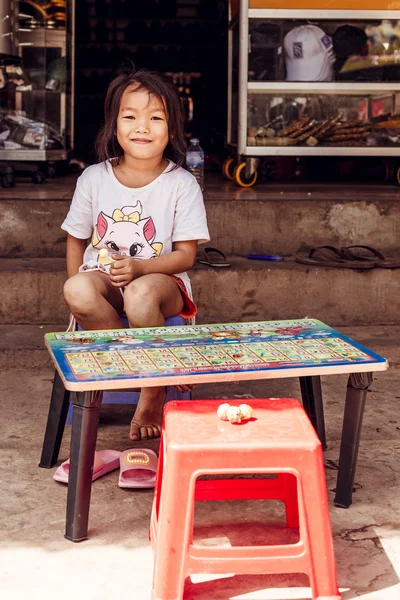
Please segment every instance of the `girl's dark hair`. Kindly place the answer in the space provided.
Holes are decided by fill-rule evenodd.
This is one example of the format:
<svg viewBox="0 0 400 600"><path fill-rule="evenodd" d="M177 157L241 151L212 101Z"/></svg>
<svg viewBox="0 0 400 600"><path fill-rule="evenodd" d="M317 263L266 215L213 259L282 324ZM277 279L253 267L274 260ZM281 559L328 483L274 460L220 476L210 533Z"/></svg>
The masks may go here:
<svg viewBox="0 0 400 600"><path fill-rule="evenodd" d="M130 65L119 70L109 85L105 99L104 114L104 124L98 134L95 145L97 157L100 162L114 158L118 161L123 155L123 150L119 143L115 134L117 118L119 113L121 99L123 94L128 87L136 84L138 90L144 89L153 94L161 100L165 108L167 114L169 141L164 153L164 157L170 159L178 165L183 165L186 147L183 125L183 114L180 99L176 87L169 78L158 72L145 69L135 70L134 66Z"/></svg>

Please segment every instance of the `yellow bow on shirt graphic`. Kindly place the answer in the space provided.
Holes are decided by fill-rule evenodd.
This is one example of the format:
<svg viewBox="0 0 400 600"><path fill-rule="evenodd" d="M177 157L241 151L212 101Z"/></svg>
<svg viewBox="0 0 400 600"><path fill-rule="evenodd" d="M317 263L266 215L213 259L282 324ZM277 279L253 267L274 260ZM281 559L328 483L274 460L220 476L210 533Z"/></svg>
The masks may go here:
<svg viewBox="0 0 400 600"><path fill-rule="evenodd" d="M137 223L140 219L140 213L136 211L133 212L129 214L125 214L119 209L115 209L112 215L113 220L116 222L121 222L121 221Z"/></svg>

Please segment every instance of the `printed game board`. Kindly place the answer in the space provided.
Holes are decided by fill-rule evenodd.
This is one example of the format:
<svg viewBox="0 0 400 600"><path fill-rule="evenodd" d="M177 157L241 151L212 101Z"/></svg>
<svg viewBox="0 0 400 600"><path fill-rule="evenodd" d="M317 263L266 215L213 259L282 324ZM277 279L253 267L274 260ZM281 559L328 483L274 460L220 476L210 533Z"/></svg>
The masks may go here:
<svg viewBox="0 0 400 600"><path fill-rule="evenodd" d="M384 370L387 366L386 359L361 346L318 320L305 319L300 320L169 327L141 329L129 329L66 333L50 333L45 336L48 348L54 359L65 382L80 383L132 380L160 379L160 384L177 382L184 374L186 382L189 376L210 375L210 381L219 379L216 375L238 375L229 379L244 379L238 374L253 373L254 378L262 378L260 371L280 370L303 369L310 367L330 367L350 365L350 369L337 371L346 372ZM288 377L296 375L287 372Z"/></svg>

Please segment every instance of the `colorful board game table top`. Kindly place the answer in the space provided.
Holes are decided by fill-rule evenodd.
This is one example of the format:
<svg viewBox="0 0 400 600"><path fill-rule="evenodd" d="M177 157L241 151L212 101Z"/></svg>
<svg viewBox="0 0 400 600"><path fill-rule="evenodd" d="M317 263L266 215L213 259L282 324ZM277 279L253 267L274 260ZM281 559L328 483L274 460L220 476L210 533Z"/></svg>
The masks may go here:
<svg viewBox="0 0 400 600"><path fill-rule="evenodd" d="M341 373L355 373L381 371L388 367L386 359L365 348L320 321L313 319L274 321L135 329L127 329L65 333L50 333L45 336L46 343L66 388L72 391L79 391L193 383L308 376Z"/></svg>

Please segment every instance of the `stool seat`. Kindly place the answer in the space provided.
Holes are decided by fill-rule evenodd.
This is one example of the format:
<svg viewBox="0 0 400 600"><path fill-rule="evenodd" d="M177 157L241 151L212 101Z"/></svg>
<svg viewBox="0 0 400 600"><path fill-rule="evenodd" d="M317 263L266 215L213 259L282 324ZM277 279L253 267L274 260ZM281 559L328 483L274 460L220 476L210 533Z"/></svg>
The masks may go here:
<svg viewBox="0 0 400 600"><path fill-rule="evenodd" d="M194 402L176 401L169 402L164 411L164 432L166 443L173 443L175 447L184 448L207 442L201 452L214 452L219 449L223 451L230 445L237 447L238 443L249 449L253 448L290 447L292 439L299 446L312 448L319 447L320 442L310 421L297 400L276 398L264 400L249 401L255 410L252 419L235 424L217 418L216 412L218 407L222 402L218 400L203 400ZM227 399L228 404L239 406L241 402Z"/></svg>
<svg viewBox="0 0 400 600"><path fill-rule="evenodd" d="M160 452L151 520L150 536L155 557L152 600L183 600L184 578L195 573L227 573L246 574L269 573L307 573L315 600L340 600L337 585L321 444L313 427L299 401L294 399L251 399L250 403L254 410L253 419L237 424L223 421L216 416L221 400L173 401L165 405L160 444ZM299 541L295 544L219 547L201 547L193 543L194 505L197 500L229 500L234 499L280 499L285 503L287 527L299 527ZM239 474L269 474L275 477L237 479ZM229 476L222 479L199 479L201 475ZM229 404L238 406L240 402L226 399Z"/></svg>

